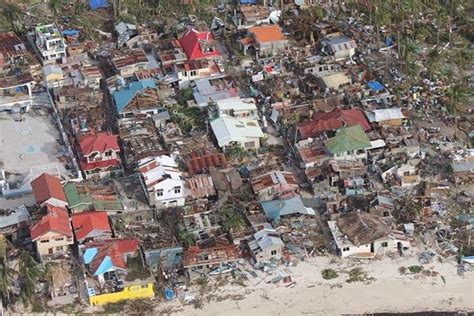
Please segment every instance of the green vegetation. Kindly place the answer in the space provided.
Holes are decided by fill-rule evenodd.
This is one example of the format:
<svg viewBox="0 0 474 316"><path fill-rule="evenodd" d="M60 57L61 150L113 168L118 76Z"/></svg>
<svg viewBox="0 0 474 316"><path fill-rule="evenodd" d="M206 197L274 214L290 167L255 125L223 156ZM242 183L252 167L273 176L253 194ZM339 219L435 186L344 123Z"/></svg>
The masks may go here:
<svg viewBox="0 0 474 316"><path fill-rule="evenodd" d="M411 273L416 274L420 273L424 270L423 266L409 266L408 269Z"/></svg>
<svg viewBox="0 0 474 316"><path fill-rule="evenodd" d="M231 204L226 204L219 210L220 218L222 223L222 227L223 227L225 231L231 231L235 229L237 229L243 226L244 226L245 222L244 218L242 214L238 208L235 205Z"/></svg>
<svg viewBox="0 0 474 316"><path fill-rule="evenodd" d="M338 273L335 270L331 269L325 269L321 272L323 279L327 280L334 279L338 277Z"/></svg>
<svg viewBox="0 0 474 316"><path fill-rule="evenodd" d="M361 268L353 268L355 269L351 269L348 273L349 277L346 281L347 283L362 282L369 282L374 280L374 278L368 276L367 272L366 272Z"/></svg>

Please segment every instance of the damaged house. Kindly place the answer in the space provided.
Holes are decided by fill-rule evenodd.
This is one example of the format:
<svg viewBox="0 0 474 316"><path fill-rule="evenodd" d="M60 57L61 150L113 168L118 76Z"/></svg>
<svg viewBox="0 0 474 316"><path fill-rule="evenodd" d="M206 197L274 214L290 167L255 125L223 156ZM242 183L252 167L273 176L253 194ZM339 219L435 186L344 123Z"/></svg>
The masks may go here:
<svg viewBox="0 0 474 316"><path fill-rule="evenodd" d="M340 216L337 220L327 221L332 234L337 252L342 257L368 258L372 258L378 255L383 255L386 253L400 251L410 247L410 243L407 237L401 232L391 230L383 220L376 215L365 212L357 211Z"/></svg>

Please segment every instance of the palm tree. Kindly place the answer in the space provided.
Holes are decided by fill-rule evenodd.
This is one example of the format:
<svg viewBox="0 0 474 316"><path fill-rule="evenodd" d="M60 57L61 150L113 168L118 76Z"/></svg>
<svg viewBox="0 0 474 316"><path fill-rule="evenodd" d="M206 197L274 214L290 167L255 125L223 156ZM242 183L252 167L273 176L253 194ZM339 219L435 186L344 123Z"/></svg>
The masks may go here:
<svg viewBox="0 0 474 316"><path fill-rule="evenodd" d="M231 204L227 204L222 207L219 212L220 217L222 225L225 231L231 231L238 228L242 227L245 223L244 219L241 213L235 206Z"/></svg>
<svg viewBox="0 0 474 316"><path fill-rule="evenodd" d="M400 43L401 49L400 47L401 53L401 60L403 61L406 78L412 80L416 76L418 68L416 62L416 58L419 53L419 47L415 41L405 39L402 43Z"/></svg>
<svg viewBox="0 0 474 316"><path fill-rule="evenodd" d="M20 296L25 304L29 303L33 297L35 292L35 287L39 280L43 277L44 273L44 269L33 257L28 251L22 251L19 258L18 269L18 274L21 286L20 291Z"/></svg>
<svg viewBox="0 0 474 316"><path fill-rule="evenodd" d="M462 111L469 103L470 91L467 87L460 83L458 83L448 89L446 94L448 98L448 103L446 104L449 112L453 113L455 121L455 135L456 141L458 138L458 117L459 111Z"/></svg>
<svg viewBox="0 0 474 316"><path fill-rule="evenodd" d="M5 260L1 258L0 263L0 294L2 301L5 306L7 306L11 300L12 290L12 284L13 284L16 273L16 271L8 266Z"/></svg>

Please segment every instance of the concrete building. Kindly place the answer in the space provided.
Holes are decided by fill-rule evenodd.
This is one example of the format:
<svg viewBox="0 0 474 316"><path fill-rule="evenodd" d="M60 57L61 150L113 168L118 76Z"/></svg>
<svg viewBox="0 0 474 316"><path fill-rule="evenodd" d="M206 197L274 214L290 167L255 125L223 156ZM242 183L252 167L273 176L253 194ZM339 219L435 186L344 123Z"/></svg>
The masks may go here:
<svg viewBox="0 0 474 316"><path fill-rule="evenodd" d="M66 57L66 46L63 35L56 24L50 24L46 25L42 25L35 27L34 32L34 42L35 46L39 53L42 58L43 64L53 63Z"/></svg>

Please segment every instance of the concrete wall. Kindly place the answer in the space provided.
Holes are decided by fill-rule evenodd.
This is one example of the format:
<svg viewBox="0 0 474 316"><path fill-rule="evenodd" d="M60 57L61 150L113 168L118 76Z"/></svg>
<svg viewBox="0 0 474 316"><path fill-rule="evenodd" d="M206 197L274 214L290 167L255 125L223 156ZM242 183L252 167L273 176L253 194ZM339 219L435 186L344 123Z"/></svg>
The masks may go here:
<svg viewBox="0 0 474 316"><path fill-rule="evenodd" d="M91 296L89 298L90 305L102 305L119 301L131 299L139 299L150 298L154 297L153 283L149 283L146 285L140 285L125 287L122 291L113 293L109 293Z"/></svg>

